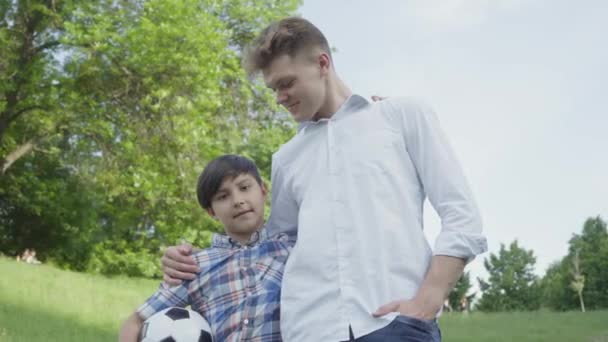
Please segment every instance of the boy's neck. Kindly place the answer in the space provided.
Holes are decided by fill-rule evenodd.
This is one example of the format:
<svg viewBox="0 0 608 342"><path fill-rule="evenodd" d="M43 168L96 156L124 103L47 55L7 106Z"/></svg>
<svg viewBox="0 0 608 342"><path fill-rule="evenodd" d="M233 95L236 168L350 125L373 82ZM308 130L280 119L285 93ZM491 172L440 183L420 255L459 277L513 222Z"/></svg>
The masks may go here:
<svg viewBox="0 0 608 342"><path fill-rule="evenodd" d="M251 238L255 233L260 231L263 227L263 225L257 229L251 232L247 233L240 233L238 234L226 231L226 235L231 238L231 239L236 241L243 246L248 244L251 240Z"/></svg>

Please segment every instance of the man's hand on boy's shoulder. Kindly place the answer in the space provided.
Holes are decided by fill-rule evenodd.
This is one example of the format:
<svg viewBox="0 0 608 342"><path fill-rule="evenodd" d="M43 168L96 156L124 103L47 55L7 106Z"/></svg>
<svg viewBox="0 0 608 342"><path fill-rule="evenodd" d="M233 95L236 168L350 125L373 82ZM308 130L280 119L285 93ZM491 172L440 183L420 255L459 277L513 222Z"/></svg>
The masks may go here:
<svg viewBox="0 0 608 342"><path fill-rule="evenodd" d="M192 255L194 251L192 245L185 243L180 245L168 247L165 252L161 260L163 272L163 280L168 284L173 286L181 284L183 280L192 280L200 270Z"/></svg>

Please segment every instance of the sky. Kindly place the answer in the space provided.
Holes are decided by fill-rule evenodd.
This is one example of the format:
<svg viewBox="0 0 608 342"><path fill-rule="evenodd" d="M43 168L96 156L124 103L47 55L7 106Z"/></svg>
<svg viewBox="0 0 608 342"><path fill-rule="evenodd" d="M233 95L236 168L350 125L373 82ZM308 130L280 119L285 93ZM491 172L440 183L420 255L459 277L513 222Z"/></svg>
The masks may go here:
<svg viewBox="0 0 608 342"><path fill-rule="evenodd" d="M333 57L338 74L356 93L366 96L414 96L432 105L464 169L482 214L489 252L498 253L501 243L508 245L516 238L524 248L533 250L537 259L535 273L543 275L548 266L567 254L568 240L576 233L580 233L585 219L599 215L608 220L608 37L608 1L521 0L305 0L298 12L320 28L336 51ZM440 220L428 203L425 212L425 231L432 244L440 229ZM473 277L487 277L482 263L486 253L467 266Z"/></svg>

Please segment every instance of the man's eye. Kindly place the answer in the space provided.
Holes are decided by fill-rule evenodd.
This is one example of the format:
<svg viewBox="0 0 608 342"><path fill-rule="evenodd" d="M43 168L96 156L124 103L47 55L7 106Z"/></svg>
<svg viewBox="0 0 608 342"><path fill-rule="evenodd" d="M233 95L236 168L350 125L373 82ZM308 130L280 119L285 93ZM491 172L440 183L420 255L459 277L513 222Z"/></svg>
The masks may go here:
<svg viewBox="0 0 608 342"><path fill-rule="evenodd" d="M285 89L289 88L294 84L295 80L291 80L287 82L282 82L280 86L280 89Z"/></svg>

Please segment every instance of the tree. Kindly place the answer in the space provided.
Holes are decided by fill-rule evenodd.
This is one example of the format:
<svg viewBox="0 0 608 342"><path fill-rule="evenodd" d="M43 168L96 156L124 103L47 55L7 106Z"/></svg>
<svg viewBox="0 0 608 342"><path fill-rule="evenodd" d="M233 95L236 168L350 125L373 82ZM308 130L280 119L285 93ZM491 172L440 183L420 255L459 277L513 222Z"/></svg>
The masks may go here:
<svg viewBox="0 0 608 342"><path fill-rule="evenodd" d="M543 302L547 307L558 310L570 310L584 307L588 309L599 309L608 308L608 233L605 222L599 217L589 218L585 221L581 234L574 234L569 243L569 250L567 255L549 268L543 279Z"/></svg>
<svg viewBox="0 0 608 342"><path fill-rule="evenodd" d="M582 313L585 312L585 308L582 293L584 288L585 282L585 277L581 274L579 253L580 252L576 251L573 261L573 269L572 273L573 279L571 282L570 287L577 293L579 300Z"/></svg>
<svg viewBox="0 0 608 342"><path fill-rule="evenodd" d="M0 237L0 250L13 254L44 236L50 236L39 250L42 258L48 257L67 267L105 273L122 273L151 276L158 273L157 262L160 247L186 239L204 248L209 242L211 233L221 228L198 208L194 193L197 176L207 161L222 153L243 153L258 161L264 178L269 179L271 153L295 131L288 115L280 111L267 90L249 80L240 66L240 51L256 32L272 20L292 13L300 2L295 0L225 1L202 0L54 1L22 1L0 0L0 41L3 47L0 53L0 139L0 159L3 174L0 178Z"/></svg>
<svg viewBox="0 0 608 342"><path fill-rule="evenodd" d="M472 286L470 279L470 272L464 272L450 293L448 297L448 301L452 309L458 311L463 311L462 303L464 302L467 306L463 309L468 311L468 307L473 300L477 293L468 294Z"/></svg>
<svg viewBox="0 0 608 342"><path fill-rule="evenodd" d="M484 265L489 274L489 280L478 279L482 295L477 307L480 311L517 311L534 310L540 308L540 289L538 277L534 275L533 270L536 260L532 250L527 250L519 246L517 240L514 240L507 249L502 243L498 255L492 254L484 260Z"/></svg>

